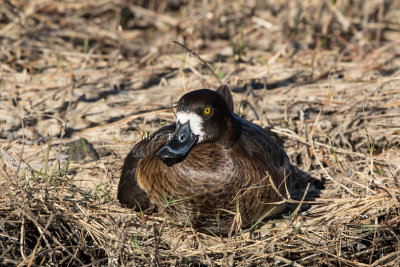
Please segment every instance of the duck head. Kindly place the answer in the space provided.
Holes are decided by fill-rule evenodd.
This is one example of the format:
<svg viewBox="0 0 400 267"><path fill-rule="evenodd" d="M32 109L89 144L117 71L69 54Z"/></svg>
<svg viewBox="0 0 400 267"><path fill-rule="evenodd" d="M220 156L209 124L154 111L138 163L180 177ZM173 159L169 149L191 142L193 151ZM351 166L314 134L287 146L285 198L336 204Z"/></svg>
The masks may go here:
<svg viewBox="0 0 400 267"><path fill-rule="evenodd" d="M200 89L188 93L181 97L177 106L177 114L176 129L169 140L156 154L167 166L171 166L184 160L194 145L201 143L213 142L224 148L228 148L233 145L240 135L240 130L227 103L222 95L214 91L207 89Z"/></svg>

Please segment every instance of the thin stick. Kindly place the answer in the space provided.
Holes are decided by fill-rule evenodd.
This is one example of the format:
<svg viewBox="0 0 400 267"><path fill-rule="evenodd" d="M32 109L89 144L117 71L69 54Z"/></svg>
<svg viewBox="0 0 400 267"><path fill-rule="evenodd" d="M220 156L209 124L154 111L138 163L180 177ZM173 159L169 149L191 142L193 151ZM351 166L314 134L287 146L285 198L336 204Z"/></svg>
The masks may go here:
<svg viewBox="0 0 400 267"><path fill-rule="evenodd" d="M54 217L54 214L51 214L49 219L48 220L46 225L42 232L37 240L36 244L30 256L29 262L28 262L27 266L30 267L32 265L34 257L35 257L36 252L41 240L43 237L45 233L49 227Z"/></svg>
<svg viewBox="0 0 400 267"><path fill-rule="evenodd" d="M211 67L209 63L208 63L200 57L197 53L190 49L186 46L185 45L180 43L176 41L171 41L174 43L180 46L184 49L190 54L192 55L199 60L209 69L212 74L217 80L220 84L221 85L223 85L222 81L220 80Z"/></svg>

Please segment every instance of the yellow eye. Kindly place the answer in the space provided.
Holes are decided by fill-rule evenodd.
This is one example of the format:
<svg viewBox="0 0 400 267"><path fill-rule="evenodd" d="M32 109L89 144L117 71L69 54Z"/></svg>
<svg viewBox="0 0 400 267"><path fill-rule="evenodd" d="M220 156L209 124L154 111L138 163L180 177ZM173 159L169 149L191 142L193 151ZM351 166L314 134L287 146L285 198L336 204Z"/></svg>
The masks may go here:
<svg viewBox="0 0 400 267"><path fill-rule="evenodd" d="M210 107L206 107L204 110L204 114L208 115L208 113L209 115L211 111Z"/></svg>

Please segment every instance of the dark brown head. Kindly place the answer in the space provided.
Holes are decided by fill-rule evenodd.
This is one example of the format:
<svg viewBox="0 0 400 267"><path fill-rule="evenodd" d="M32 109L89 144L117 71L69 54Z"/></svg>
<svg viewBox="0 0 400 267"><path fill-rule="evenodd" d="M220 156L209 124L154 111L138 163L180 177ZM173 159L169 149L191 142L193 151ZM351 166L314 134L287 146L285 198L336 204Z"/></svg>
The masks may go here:
<svg viewBox="0 0 400 267"><path fill-rule="evenodd" d="M165 163L170 166L183 160L187 155L192 147L198 143L214 142L222 147L227 148L233 145L240 135L240 130L226 102L222 96L216 92L208 89L200 89L188 93L182 96L178 103L177 110L177 116L176 129L171 138L164 147L157 152L157 156Z"/></svg>

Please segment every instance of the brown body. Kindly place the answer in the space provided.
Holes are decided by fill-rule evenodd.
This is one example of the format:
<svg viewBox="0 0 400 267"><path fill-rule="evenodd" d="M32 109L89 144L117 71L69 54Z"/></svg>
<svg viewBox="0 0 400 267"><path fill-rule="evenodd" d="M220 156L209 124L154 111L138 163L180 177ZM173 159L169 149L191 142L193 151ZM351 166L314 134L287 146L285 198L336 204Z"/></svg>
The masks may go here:
<svg viewBox="0 0 400 267"><path fill-rule="evenodd" d="M150 208L154 206L174 219L180 221L190 221L194 227L224 232L229 230L238 207L239 209L242 226L248 226L256 221L268 211L273 210L268 216L281 212L286 206L284 200L287 196L286 192L290 189L291 176L290 163L284 150L280 147L259 127L234 115L235 120L238 127L238 137L228 148L213 142L195 144L184 160L169 167L160 160L155 154L168 140L169 136L176 129L174 124L162 128L147 139L143 140L134 147L125 160L118 191L118 198L122 204L129 207L138 206L143 210Z"/></svg>

